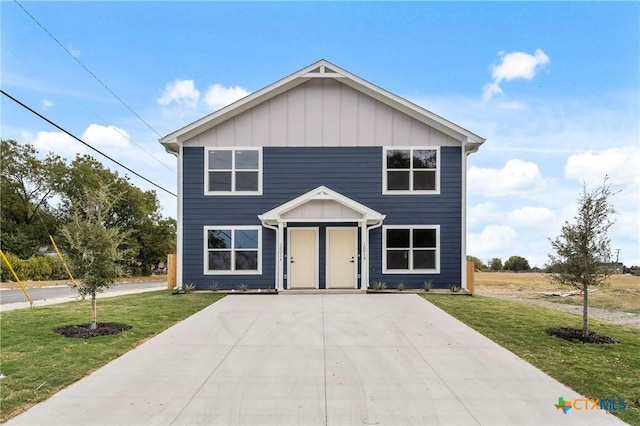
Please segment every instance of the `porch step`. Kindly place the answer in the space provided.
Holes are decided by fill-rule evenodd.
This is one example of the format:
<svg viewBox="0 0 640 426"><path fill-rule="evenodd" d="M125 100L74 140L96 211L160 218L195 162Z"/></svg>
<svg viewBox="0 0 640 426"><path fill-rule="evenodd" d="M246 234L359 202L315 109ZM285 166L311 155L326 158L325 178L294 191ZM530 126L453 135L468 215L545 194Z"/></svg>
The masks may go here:
<svg viewBox="0 0 640 426"><path fill-rule="evenodd" d="M359 289L293 289L283 290L278 292L278 294L289 295L298 295L321 294L364 294L367 292Z"/></svg>

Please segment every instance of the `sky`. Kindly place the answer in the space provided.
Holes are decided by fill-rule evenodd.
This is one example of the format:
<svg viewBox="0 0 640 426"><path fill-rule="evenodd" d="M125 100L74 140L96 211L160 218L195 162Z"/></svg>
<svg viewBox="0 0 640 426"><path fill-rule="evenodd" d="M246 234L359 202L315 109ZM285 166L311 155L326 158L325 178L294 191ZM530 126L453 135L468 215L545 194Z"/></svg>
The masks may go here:
<svg viewBox="0 0 640 426"><path fill-rule="evenodd" d="M161 187L176 194L176 160L157 143L159 138L323 58L366 80L427 109L487 139L483 147L468 158L468 253L485 260L523 255L532 266L544 267L552 250L549 239L559 235L564 221L573 221L580 192L600 187L606 175L615 195L610 199L618 212L610 232L612 256L629 265L640 265L640 2L276 2L64 2L0 1L1 27L1 89ZM71 160L78 153L88 153L144 190L156 190L165 216L176 217L176 198L94 153L8 98L2 95L0 137L34 145L44 156L49 150Z"/></svg>

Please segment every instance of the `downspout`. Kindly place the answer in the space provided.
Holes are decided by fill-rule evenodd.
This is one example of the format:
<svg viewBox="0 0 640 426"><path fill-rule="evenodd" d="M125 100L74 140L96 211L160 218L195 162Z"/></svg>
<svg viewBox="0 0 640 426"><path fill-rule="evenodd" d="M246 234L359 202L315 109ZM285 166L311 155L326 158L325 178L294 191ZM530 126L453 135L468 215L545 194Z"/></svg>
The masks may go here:
<svg viewBox="0 0 640 426"><path fill-rule="evenodd" d="M276 290L278 289L280 272L279 269L281 253L282 249L280 245L279 236L279 228L273 225L269 225L265 222L261 216L258 216L261 222L263 227L270 229L275 231L276 239L276 245L275 268L275 276L274 289Z"/></svg>
<svg viewBox="0 0 640 426"><path fill-rule="evenodd" d="M370 231L381 227L387 215L382 215L380 220L377 223L366 228L367 241L363 243L363 251L362 255L366 257L367 270L366 271L366 277L362 277L362 282L361 287L364 291L369 288L369 270L370 268L368 252L369 252L368 242L369 242Z"/></svg>

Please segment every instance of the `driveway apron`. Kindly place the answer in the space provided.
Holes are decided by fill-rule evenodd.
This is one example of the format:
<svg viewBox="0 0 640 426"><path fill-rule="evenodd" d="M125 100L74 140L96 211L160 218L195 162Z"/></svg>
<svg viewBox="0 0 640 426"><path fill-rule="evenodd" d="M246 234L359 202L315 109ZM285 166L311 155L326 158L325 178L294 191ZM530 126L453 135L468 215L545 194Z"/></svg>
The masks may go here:
<svg viewBox="0 0 640 426"><path fill-rule="evenodd" d="M13 425L33 424L44 425L182 425L195 424L218 425L460 425L570 424L581 425L624 424L603 410L570 410L565 414L554 406L560 396L570 401L581 396L434 306L415 294L327 294L289 295L285 293L274 296L233 295L224 298L9 421Z"/></svg>

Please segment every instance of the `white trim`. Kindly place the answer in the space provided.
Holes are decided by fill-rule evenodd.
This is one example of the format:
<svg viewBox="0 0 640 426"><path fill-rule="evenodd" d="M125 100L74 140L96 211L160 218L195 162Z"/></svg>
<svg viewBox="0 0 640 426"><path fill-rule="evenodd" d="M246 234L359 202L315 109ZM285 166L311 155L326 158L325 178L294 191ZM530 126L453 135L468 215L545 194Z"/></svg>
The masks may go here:
<svg viewBox="0 0 640 426"><path fill-rule="evenodd" d="M298 223L303 222L316 222L331 223L357 222L364 220L369 224L373 224L377 223L383 219L383 215L372 209L324 186L320 186L285 203L259 216L260 220L264 223L275 225L282 222L286 222L290 221ZM342 218L336 219L315 218L307 219L294 219L288 220L283 217L286 213L313 200L332 200L358 213L362 214L362 218L346 219Z"/></svg>
<svg viewBox="0 0 640 426"><path fill-rule="evenodd" d="M440 225L385 225L382 229L382 274L440 274L440 254L441 250L440 237ZM412 266L412 254L414 249L412 246L412 234L415 229L436 229L436 241L435 264L435 269L414 269ZM386 231L389 229L410 229L410 247L408 248L409 252L409 269L404 270L396 269L387 269L387 254Z"/></svg>
<svg viewBox="0 0 640 426"><path fill-rule="evenodd" d="M461 282L460 284L461 288L468 290L467 285L466 245L467 241L466 234L467 212L466 210L467 198L467 179L466 175L467 161L467 156L471 153L462 151L461 156L462 156L461 163L461 181L462 185L461 190L462 195L461 206L461 278Z"/></svg>
<svg viewBox="0 0 640 426"><path fill-rule="evenodd" d="M180 147L177 156L177 225L176 252L176 288L182 288L183 280L183 243L184 239L183 232L184 221L183 210L183 162L184 158L182 145Z"/></svg>
<svg viewBox="0 0 640 426"><path fill-rule="evenodd" d="M204 195L209 196L227 196L231 195L238 196L258 196L263 194L263 152L262 147L204 147L204 178L203 183ZM232 151L232 167L228 171L231 173L232 179L231 185L232 191L208 191L209 179L209 151ZM235 151L258 151L258 191L239 191L235 190L235 183L236 173L243 170L241 169L235 169ZM254 172L255 170L251 169L246 171Z"/></svg>
<svg viewBox="0 0 640 426"><path fill-rule="evenodd" d="M160 142L168 151L177 151L178 145L216 126L309 80L320 76L335 78L339 76L339 80L344 84L424 123L459 141L464 145L474 146L470 149L478 150L474 148L484 143L485 139L423 108L381 88L325 60L320 60L276 82L194 122L161 138ZM328 68L337 76L331 76L311 72L323 66Z"/></svg>
<svg viewBox="0 0 640 426"><path fill-rule="evenodd" d="M319 289L319 227L287 227L287 251L286 255L287 267L287 289L291 289L290 283L291 261L290 263L291 258L290 254L291 250L291 232L304 230L311 231L315 232L316 255L315 270L315 288Z"/></svg>
<svg viewBox="0 0 640 426"><path fill-rule="evenodd" d="M441 153L440 146L383 146L382 165L382 195L439 195L441 190ZM435 184L436 188L433 190L415 190L411 189L407 190L387 190L387 151L401 151L406 150L410 151L410 168L406 169L409 173L409 187L413 188L413 172L420 169L413 169L413 151L420 150L436 150L436 155Z"/></svg>
<svg viewBox="0 0 640 426"><path fill-rule="evenodd" d="M354 263L354 277L353 275L354 284L353 288L358 288L358 281L357 277L358 273L358 227L331 227L327 226L325 230L325 288L328 289L330 288L329 280L330 260L330 244L329 231L334 230L351 230L354 235L353 259Z"/></svg>
<svg viewBox="0 0 640 426"><path fill-rule="evenodd" d="M262 275L262 226L219 225L203 226L203 271L204 275ZM222 230L220 229L231 230L233 235L230 251L231 251L231 270L208 270L208 231L211 230ZM235 230L256 230L258 235L257 260L257 270L243 270L239 271L235 270L235 258L234 254L238 250L242 251L242 249L234 248Z"/></svg>

